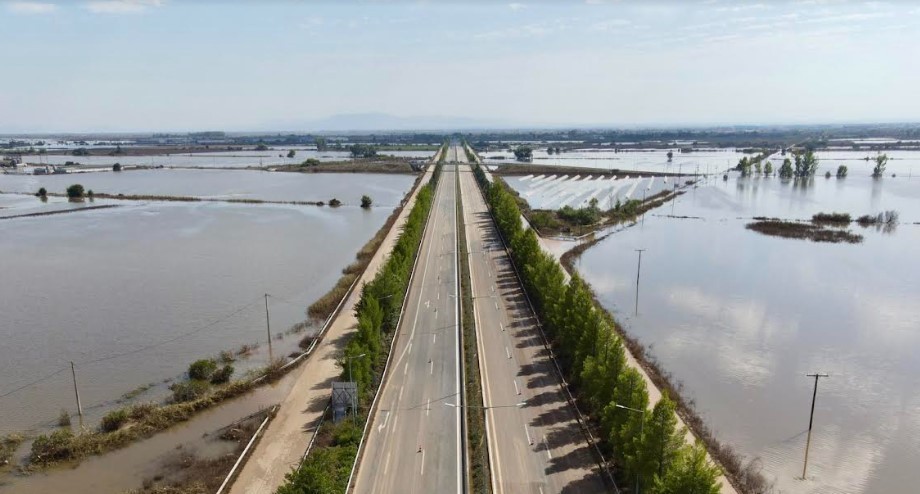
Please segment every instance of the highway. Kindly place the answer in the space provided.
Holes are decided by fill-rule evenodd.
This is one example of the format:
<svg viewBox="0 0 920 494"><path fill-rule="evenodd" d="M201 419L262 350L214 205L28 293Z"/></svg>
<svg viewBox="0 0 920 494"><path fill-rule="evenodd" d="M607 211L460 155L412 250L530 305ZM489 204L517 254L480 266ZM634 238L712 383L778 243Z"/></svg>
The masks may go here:
<svg viewBox="0 0 920 494"><path fill-rule="evenodd" d="M479 354L493 490L495 494L513 493L606 492L608 488L572 409L565 398L547 349L512 268L510 259L504 250L470 166L461 166L459 175L463 206L463 219L469 254L473 306Z"/></svg>
<svg viewBox="0 0 920 494"><path fill-rule="evenodd" d="M456 166L444 164L435 195L433 207L421 246L417 267L410 284L409 293L380 393L375 406L362 457L355 475L354 493L461 493L464 488L464 442L461 438L461 407L460 336L458 320L458 281L456 191ZM448 151L447 161L458 159L457 146ZM466 158L460 150L459 158Z"/></svg>

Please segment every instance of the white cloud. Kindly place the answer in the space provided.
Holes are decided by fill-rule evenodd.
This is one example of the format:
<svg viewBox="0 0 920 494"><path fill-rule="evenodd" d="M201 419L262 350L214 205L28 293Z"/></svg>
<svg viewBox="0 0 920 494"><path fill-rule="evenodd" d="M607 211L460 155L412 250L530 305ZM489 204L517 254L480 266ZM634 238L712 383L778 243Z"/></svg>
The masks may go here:
<svg viewBox="0 0 920 494"><path fill-rule="evenodd" d="M159 7L163 5L163 0L95 0L86 3L85 8L91 12L95 13L110 14L127 14L143 12L152 7Z"/></svg>
<svg viewBox="0 0 920 494"><path fill-rule="evenodd" d="M514 2L509 4L510 9L515 11L520 10L526 7L523 3Z"/></svg>
<svg viewBox="0 0 920 494"><path fill-rule="evenodd" d="M57 9L56 4L38 2L24 1L14 1L6 4L7 10L20 14L47 14L54 13Z"/></svg>

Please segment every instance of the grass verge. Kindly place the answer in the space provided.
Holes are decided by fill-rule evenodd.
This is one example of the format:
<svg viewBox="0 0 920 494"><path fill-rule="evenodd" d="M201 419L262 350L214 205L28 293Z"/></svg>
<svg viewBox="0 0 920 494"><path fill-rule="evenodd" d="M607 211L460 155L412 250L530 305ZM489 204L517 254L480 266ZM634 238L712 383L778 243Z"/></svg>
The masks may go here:
<svg viewBox="0 0 920 494"><path fill-rule="evenodd" d="M471 492L480 493L491 493L491 477L487 439L485 432L485 414L483 405L478 353L478 341L475 329L468 248L466 240L466 226L463 214L462 198L458 179L457 184L457 211L459 228L458 235L460 246L461 306L464 348L466 393L467 415L467 441L470 462L469 469L470 480L469 484Z"/></svg>

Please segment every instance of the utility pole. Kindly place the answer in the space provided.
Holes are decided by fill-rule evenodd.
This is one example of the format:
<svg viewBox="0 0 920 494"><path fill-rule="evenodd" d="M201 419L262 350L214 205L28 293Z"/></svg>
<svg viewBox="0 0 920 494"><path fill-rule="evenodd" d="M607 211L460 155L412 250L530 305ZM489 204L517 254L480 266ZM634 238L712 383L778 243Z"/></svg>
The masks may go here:
<svg viewBox="0 0 920 494"><path fill-rule="evenodd" d="M635 314L638 315L638 305L639 289L639 285L641 269L641 262L642 252L647 249L635 249L638 253L637 278L636 285L635 308Z"/></svg>
<svg viewBox="0 0 920 494"><path fill-rule="evenodd" d="M83 415L81 402L76 380L75 367L73 361L70 362L71 365L75 395L78 409L78 413L82 424Z"/></svg>
<svg viewBox="0 0 920 494"><path fill-rule="evenodd" d="M808 455L810 444L810 440L812 429L815 404L818 382L819 378L824 377L829 377L829 375L825 373L815 373L813 374L807 374L807 377L814 377L814 388L807 437L804 460L802 479L805 480L808 460Z"/></svg>
<svg viewBox="0 0 920 494"><path fill-rule="evenodd" d="M273 362L273 358L272 339L270 329L270 321L269 314L268 299L269 295L267 293L264 295L265 299L266 323L269 353L269 363Z"/></svg>

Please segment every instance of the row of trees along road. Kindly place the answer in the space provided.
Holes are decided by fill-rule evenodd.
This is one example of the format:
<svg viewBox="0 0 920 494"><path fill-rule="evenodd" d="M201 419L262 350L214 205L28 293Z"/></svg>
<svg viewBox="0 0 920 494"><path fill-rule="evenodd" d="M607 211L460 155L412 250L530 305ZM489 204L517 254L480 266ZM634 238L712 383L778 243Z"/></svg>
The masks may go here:
<svg viewBox="0 0 920 494"><path fill-rule="evenodd" d="M486 196L501 234L509 245L513 261L519 270L525 288L557 353L557 357L573 390L600 425L602 447L614 456L620 478L629 483L640 482L642 492L659 494L694 493L707 494L720 492L717 479L721 471L709 462L703 445L685 445L684 430L678 430L674 402L666 395L649 411L648 393L644 379L637 370L627 365L624 345L614 329L615 322L604 310L596 306L588 287L576 274L566 284L561 266L542 250L532 229L523 229L519 209L513 196L503 185L490 183L479 166L474 164L474 173Z"/></svg>

